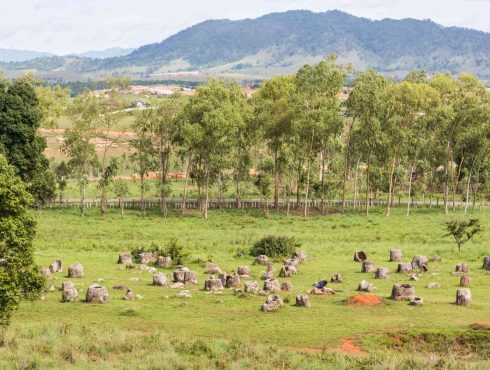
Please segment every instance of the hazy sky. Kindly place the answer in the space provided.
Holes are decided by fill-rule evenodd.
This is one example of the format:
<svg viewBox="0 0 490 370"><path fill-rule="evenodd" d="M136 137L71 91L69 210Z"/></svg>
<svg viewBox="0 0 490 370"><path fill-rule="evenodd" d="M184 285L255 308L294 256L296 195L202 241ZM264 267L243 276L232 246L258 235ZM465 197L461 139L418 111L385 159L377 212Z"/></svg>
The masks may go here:
<svg viewBox="0 0 490 370"><path fill-rule="evenodd" d="M26 49L61 53L80 52L90 50L98 50L111 47L136 47L147 43L159 41L185 28L203 20L224 18L237 19L257 17L264 14L292 9L307 9L318 11L337 9L359 16L376 19L389 18L404 18L431 19L443 25L474 28L490 32L490 0L13 0L1 0L0 9L0 48Z"/></svg>

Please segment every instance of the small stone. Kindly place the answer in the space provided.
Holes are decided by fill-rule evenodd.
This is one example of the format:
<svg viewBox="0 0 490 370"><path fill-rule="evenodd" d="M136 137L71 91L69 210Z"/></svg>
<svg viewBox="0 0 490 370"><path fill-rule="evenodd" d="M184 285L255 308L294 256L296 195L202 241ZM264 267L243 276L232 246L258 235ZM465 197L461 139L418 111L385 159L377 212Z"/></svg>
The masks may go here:
<svg viewBox="0 0 490 370"><path fill-rule="evenodd" d="M377 279L385 279L389 278L389 269L381 267L376 270L375 277Z"/></svg>
<svg viewBox="0 0 490 370"><path fill-rule="evenodd" d="M124 297L125 300L134 300L135 298L135 296L132 290L131 289L127 289L127 290Z"/></svg>
<svg viewBox="0 0 490 370"><path fill-rule="evenodd" d="M436 282L431 282L433 283L429 283L428 286L429 289L437 289L441 287L441 284Z"/></svg>
<svg viewBox="0 0 490 370"><path fill-rule="evenodd" d="M367 260L367 256L365 252L363 251L356 251L354 257L354 261L357 262L361 262Z"/></svg>
<svg viewBox="0 0 490 370"><path fill-rule="evenodd" d="M330 281L333 283L342 283L342 275L340 274L334 274L333 276L332 274Z"/></svg>
<svg viewBox="0 0 490 370"><path fill-rule="evenodd" d="M56 260L52 262L52 263L49 267L50 271L53 273L57 273L62 272L62 260Z"/></svg>
<svg viewBox="0 0 490 370"><path fill-rule="evenodd" d="M468 288L462 288L457 290L456 297L456 305L463 306L467 306L471 304L472 302L471 290Z"/></svg>
<svg viewBox="0 0 490 370"><path fill-rule="evenodd" d="M255 281L250 281L245 283L244 288L245 293L254 294L259 292L259 286L257 282Z"/></svg>
<svg viewBox="0 0 490 370"><path fill-rule="evenodd" d="M144 298L140 295L135 295L135 299L137 300L141 300Z"/></svg>
<svg viewBox="0 0 490 370"><path fill-rule="evenodd" d="M430 258L429 261L430 262L441 262L442 260L443 259L439 256L434 256Z"/></svg>
<svg viewBox="0 0 490 370"><path fill-rule="evenodd" d="M402 251L399 249L392 249L390 252L390 262L397 262L402 260L403 254L402 256Z"/></svg>
<svg viewBox="0 0 490 370"><path fill-rule="evenodd" d="M147 272L152 273L157 273L157 269L154 267L149 267L147 271Z"/></svg>
<svg viewBox="0 0 490 370"><path fill-rule="evenodd" d="M145 264L141 264L143 265L140 265L140 270L145 271L147 271L151 268L147 265Z"/></svg>
<svg viewBox="0 0 490 370"><path fill-rule="evenodd" d="M169 288L174 289L179 289L185 287L185 284L181 282L177 282L175 283L171 283L169 286Z"/></svg>
<svg viewBox="0 0 490 370"><path fill-rule="evenodd" d="M374 289L374 285L370 283L366 280L363 280L359 283L357 291L368 292L372 292Z"/></svg>
<svg viewBox="0 0 490 370"><path fill-rule="evenodd" d="M423 304L423 299L420 297L415 297L413 298L409 301L409 303L410 305L415 306L422 306Z"/></svg>
<svg viewBox="0 0 490 370"><path fill-rule="evenodd" d="M167 256L160 256L157 258L156 265L159 267L164 268L168 268L172 267L173 262L171 257Z"/></svg>
<svg viewBox="0 0 490 370"><path fill-rule="evenodd" d="M364 260L362 261L362 265L361 272L364 273L368 273L373 272L375 271L374 262L372 261Z"/></svg>
<svg viewBox="0 0 490 370"><path fill-rule="evenodd" d="M118 259L118 264L128 265L132 265L132 256L130 252L122 252L124 253L120 253Z"/></svg>
<svg viewBox="0 0 490 370"><path fill-rule="evenodd" d="M189 299L193 297L189 294L189 291L182 291L177 294L177 298Z"/></svg>
<svg viewBox="0 0 490 370"><path fill-rule="evenodd" d="M265 312L271 312L276 311L282 307L284 306L282 298L276 295L269 295L266 300L265 302L262 306L262 310Z"/></svg>
<svg viewBox="0 0 490 370"><path fill-rule="evenodd" d="M105 281L104 280L103 278L102 278L96 278L96 282L100 283Z"/></svg>
<svg viewBox="0 0 490 370"><path fill-rule="evenodd" d="M86 302L89 303L107 303L109 300L109 295L107 290L104 286L96 285L94 284L89 287L86 294Z"/></svg>
<svg viewBox="0 0 490 370"><path fill-rule="evenodd" d="M84 270L82 265L78 263L79 264L75 264L69 267L68 272L68 277L71 278L83 278L84 276Z"/></svg>
<svg viewBox="0 0 490 370"><path fill-rule="evenodd" d="M409 278L411 281L418 281L418 277L414 275L410 275Z"/></svg>
<svg viewBox="0 0 490 370"><path fill-rule="evenodd" d="M137 277L133 277L128 280L131 282L137 282L141 280L141 279Z"/></svg>
<svg viewBox="0 0 490 370"><path fill-rule="evenodd" d="M168 280L166 275L162 273L157 273L159 274L153 275L153 277L152 284L155 286L167 286L168 284Z"/></svg>
<svg viewBox="0 0 490 370"><path fill-rule="evenodd" d="M256 257L255 263L261 265L266 265L268 261L268 257L265 255L260 255Z"/></svg>
<svg viewBox="0 0 490 370"><path fill-rule="evenodd" d="M309 307L311 306L309 298L309 296L305 294L301 294L297 296L296 297L296 306L303 307Z"/></svg>
<svg viewBox="0 0 490 370"><path fill-rule="evenodd" d="M117 286L113 286L113 290L123 290L125 291L129 289L127 286L123 285L115 285Z"/></svg>
<svg viewBox="0 0 490 370"><path fill-rule="evenodd" d="M293 286L291 282L287 281L288 282L283 282L281 285L281 290L283 291L287 291L289 292L293 290Z"/></svg>

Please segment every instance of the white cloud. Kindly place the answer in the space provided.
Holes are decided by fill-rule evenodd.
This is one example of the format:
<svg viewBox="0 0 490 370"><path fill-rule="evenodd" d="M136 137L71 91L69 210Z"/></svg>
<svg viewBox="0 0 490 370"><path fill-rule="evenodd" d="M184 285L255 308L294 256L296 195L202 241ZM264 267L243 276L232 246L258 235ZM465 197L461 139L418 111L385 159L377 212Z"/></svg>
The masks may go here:
<svg viewBox="0 0 490 370"><path fill-rule="evenodd" d="M7 2L0 7L0 48L28 49L64 53L75 52L119 46L124 47L134 47L151 42L159 41L186 27L207 19L225 18L236 19L255 17L272 12L293 9L309 9L315 11L338 9L360 16L377 19L386 18L411 18L425 19L430 18L439 23L450 26L461 26L489 31L490 1L485 0L281 0L139 0L19 0Z"/></svg>

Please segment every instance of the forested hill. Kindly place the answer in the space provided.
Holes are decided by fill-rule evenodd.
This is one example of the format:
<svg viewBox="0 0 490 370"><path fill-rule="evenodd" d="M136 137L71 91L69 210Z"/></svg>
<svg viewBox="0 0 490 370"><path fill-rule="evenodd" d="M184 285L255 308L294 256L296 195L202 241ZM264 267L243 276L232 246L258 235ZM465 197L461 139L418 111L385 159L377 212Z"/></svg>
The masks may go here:
<svg viewBox="0 0 490 370"><path fill-rule="evenodd" d="M449 71L456 74L463 71L474 73L485 79L490 79L490 33L454 27L443 27L431 21L408 19L399 20L387 19L376 21L357 17L338 11L315 13L308 11L288 11L290 12L269 14L256 19L247 19L238 21L222 20L205 21L182 31L158 43L142 46L126 56L101 60L93 60L83 58L51 61L49 57L24 63L11 63L3 67L12 70L27 69L67 71L86 73L101 70L106 72L114 69L142 75L197 70L218 74L231 74L255 76L268 76L276 74L293 72L305 63L313 63L330 53L338 54L341 62L351 62L357 69L374 68L387 74L402 75L413 69L425 69L430 72Z"/></svg>

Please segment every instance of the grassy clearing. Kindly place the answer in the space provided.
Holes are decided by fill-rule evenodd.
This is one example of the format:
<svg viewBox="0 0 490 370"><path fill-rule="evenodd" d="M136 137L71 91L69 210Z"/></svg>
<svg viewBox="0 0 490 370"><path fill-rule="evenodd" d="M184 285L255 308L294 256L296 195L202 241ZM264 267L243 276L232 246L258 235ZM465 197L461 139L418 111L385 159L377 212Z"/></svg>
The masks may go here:
<svg viewBox="0 0 490 370"><path fill-rule="evenodd" d="M193 363L208 367L220 367L216 358L237 340L245 351L243 358L227 357L221 367L252 368L300 367L304 364L299 353L305 352L311 367L420 368L437 365L425 351L428 347L414 348L419 352L412 361L405 354L413 348L392 346L393 354L377 353L380 348L388 348L383 340L371 335L410 330L413 334L455 332L478 322L490 322L490 275L481 269L483 256L490 254L488 243L490 232L488 228L458 254L452 240L443 237L445 220L464 215L443 215L440 210L417 209L414 215L406 217L403 209L396 209L392 217L386 218L382 209L374 210L368 219L357 213L305 219L272 213L267 217L256 211L212 211L207 222L197 214L187 216L173 215L165 219L156 214L145 217L130 211L123 218L114 211L102 218L96 209L90 209L86 217L80 218L76 209L52 210L41 212L36 242L38 263L45 267L55 258L63 258L65 269L76 261L85 265L86 277L75 281L83 298L87 287L98 278L103 278L110 295L110 303L101 307L82 303L64 304L60 302L61 292L47 293L45 301L25 303L14 317L15 325L8 330L6 347L0 350L0 358L12 366L20 366L26 355L39 358L38 367L51 367L43 362L50 352L58 365L72 366L62 355L62 347L57 345L63 325L70 327L65 339L74 347L75 366L82 368L97 361L89 356L87 347L100 335L104 346L100 368L123 367L146 360L144 368L164 366L154 365L153 359L169 356L169 368L188 368ZM291 280L294 291L283 295L289 303L276 314L264 314L259 309L265 297L236 295L229 289L219 296L202 291L205 276L202 262L212 259L228 272L243 264L251 266L254 280L259 280L263 267L251 265L252 258L242 254L258 239L267 234L293 236L300 240L310 259ZM199 285L190 287L191 299L173 298L178 291L150 286L152 274L138 270L121 270L116 263L118 252L153 243L162 245L175 236L186 246L193 256L187 266L199 273ZM388 300L393 283L408 282L407 276L394 273L397 264L388 262L389 250L396 247L402 248L406 262L417 254L442 256L442 263L431 263L429 273L423 274L415 284L417 294L425 299L424 307L411 307L405 303ZM309 310L294 307L294 297L320 279L329 279L333 273L342 273L344 280L343 284L331 285L338 293L331 297L311 296L312 306ZM469 262L474 304L466 309L453 304L460 277L451 275L456 263ZM374 283L384 304L372 307L350 307L344 303L355 291L360 280L365 278ZM354 251L364 249L379 267L389 267L393 272L388 280L375 280L372 274L360 274L360 264L352 261ZM339 348L343 338L352 338L371 354L359 360L324 353ZM173 346L191 339L206 343L214 354L194 357L177 353ZM123 293L110 289L116 284L125 284L144 297L141 301L126 302L122 298ZM490 210L485 209L467 217L479 217L482 225L490 225ZM155 357L149 352L144 338L159 336ZM484 359L478 355L479 346L468 365L478 368ZM125 337L133 344L125 353L116 344ZM58 287L67 278L58 273L53 283ZM429 282L440 282L441 289L427 289ZM130 282L131 277L138 277L142 281ZM277 261L274 266L279 270L282 261ZM276 355L285 362L275 362ZM89 330L82 336L80 330Z"/></svg>

